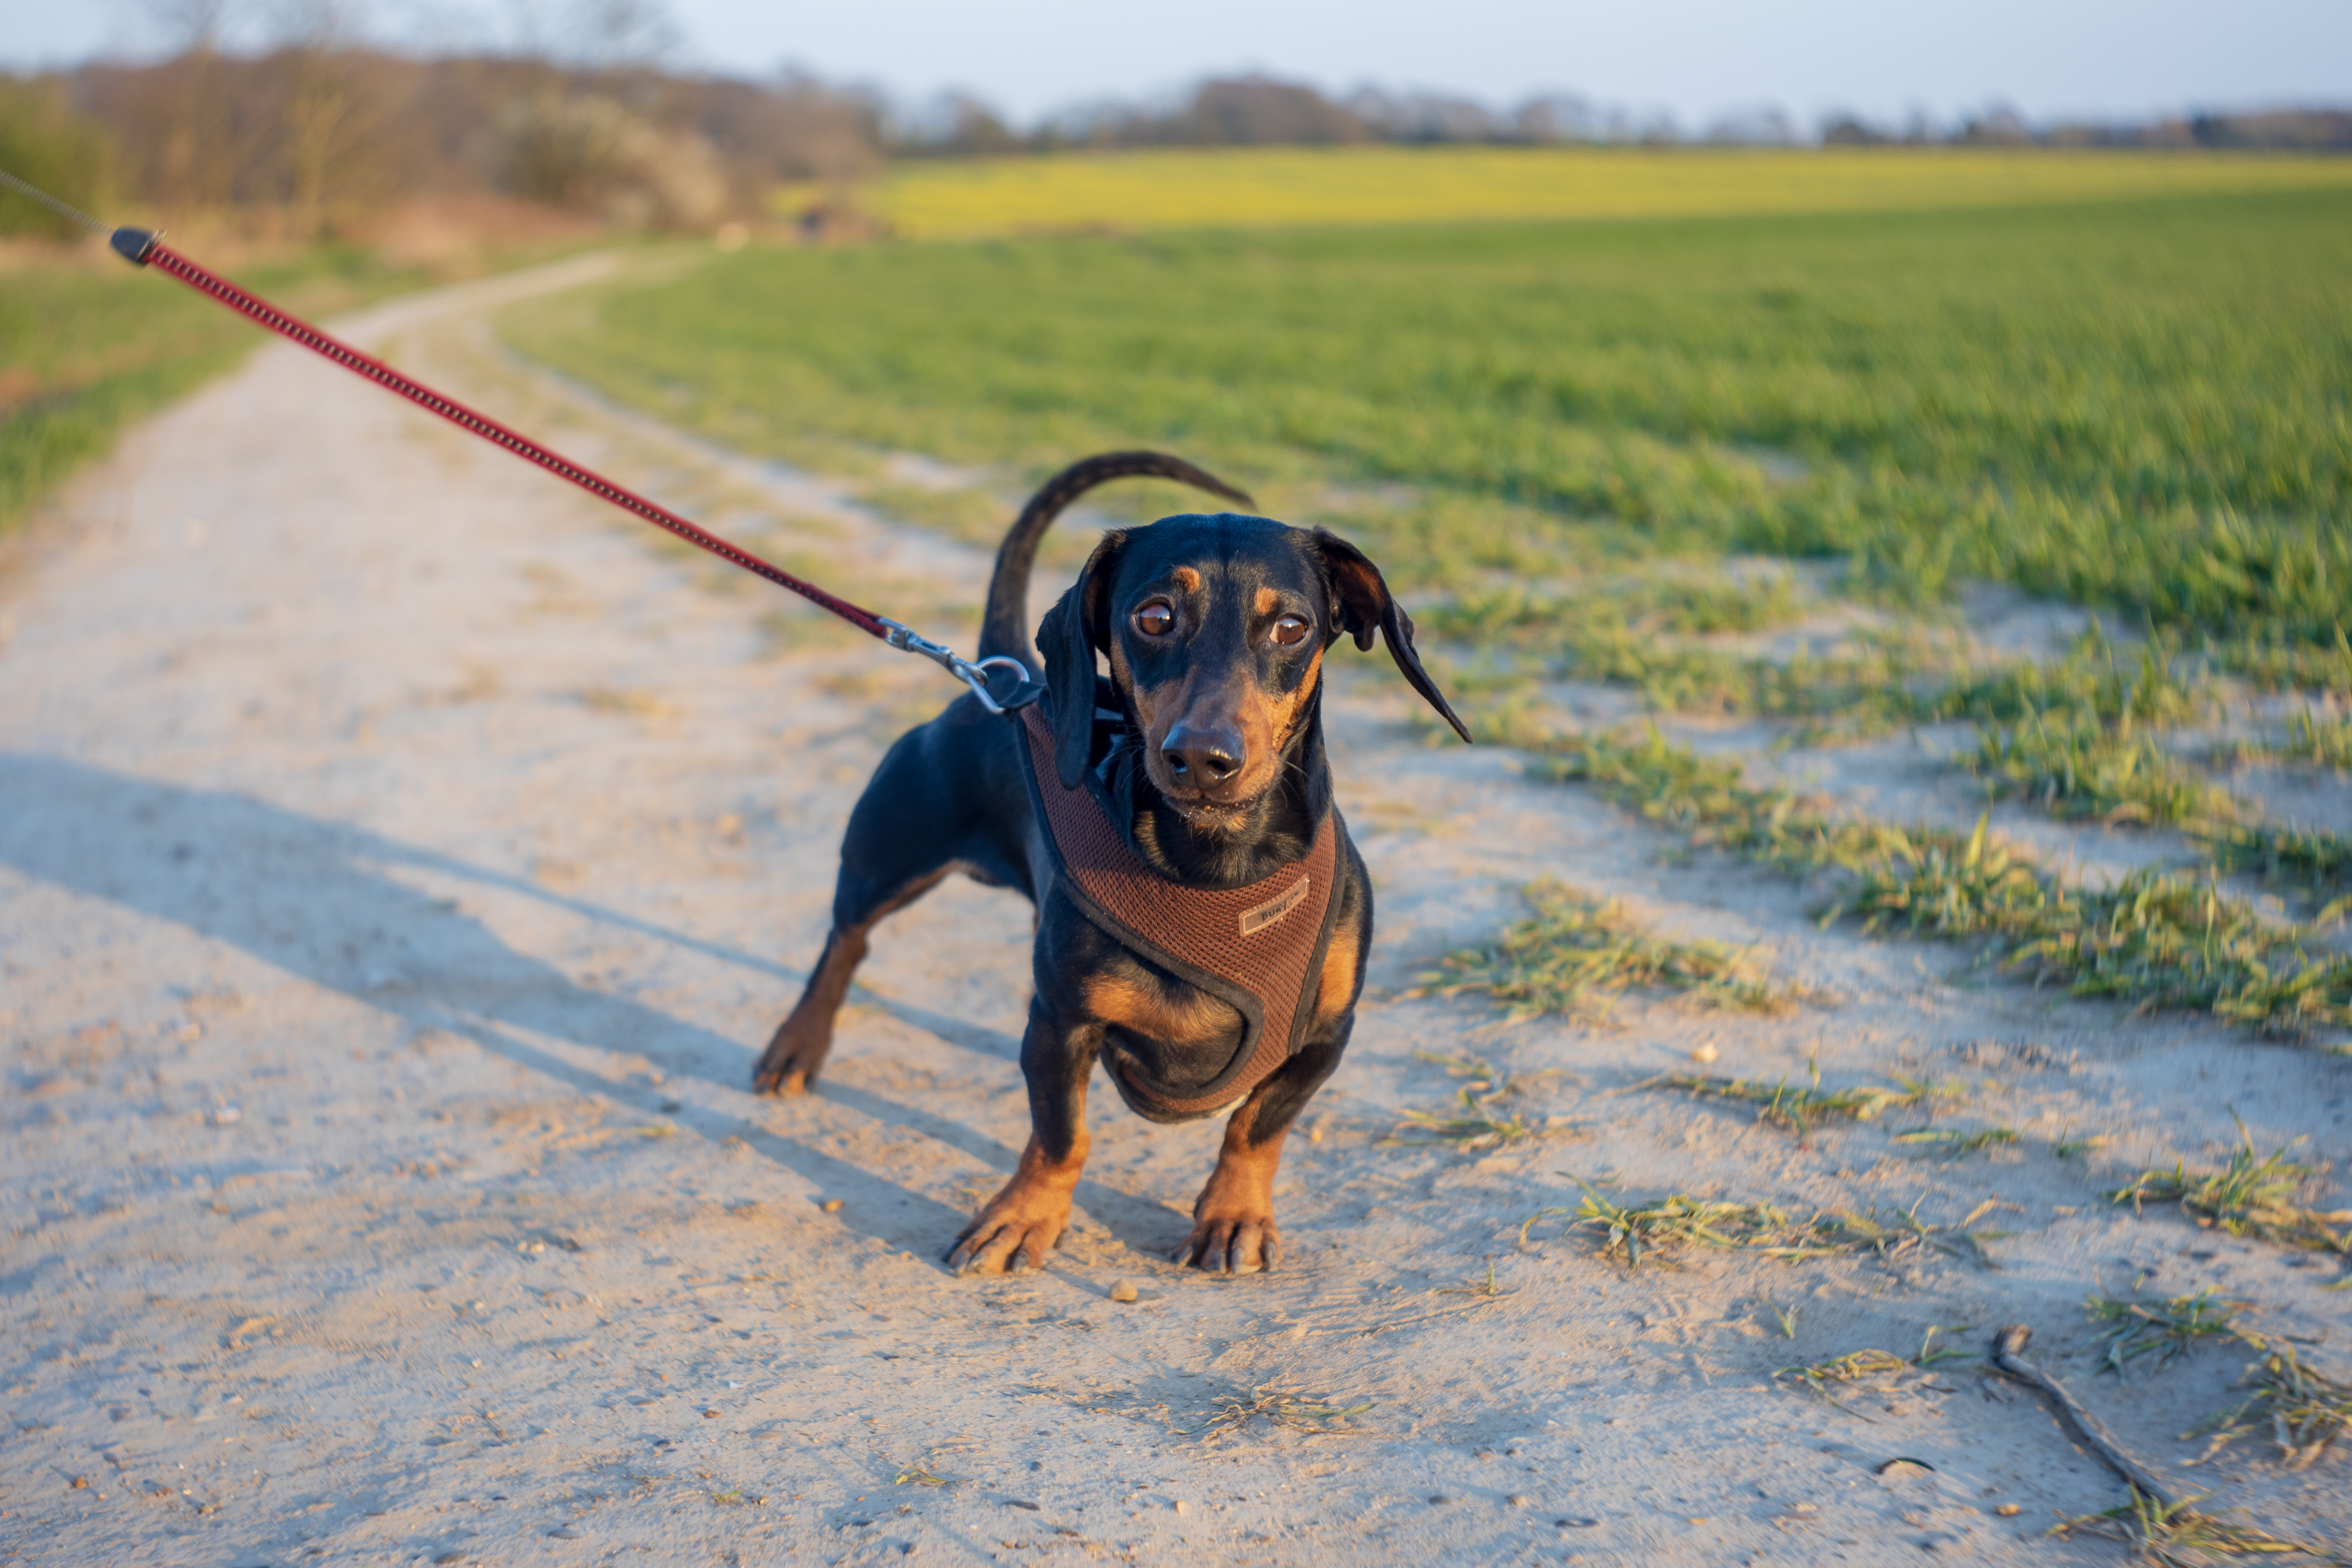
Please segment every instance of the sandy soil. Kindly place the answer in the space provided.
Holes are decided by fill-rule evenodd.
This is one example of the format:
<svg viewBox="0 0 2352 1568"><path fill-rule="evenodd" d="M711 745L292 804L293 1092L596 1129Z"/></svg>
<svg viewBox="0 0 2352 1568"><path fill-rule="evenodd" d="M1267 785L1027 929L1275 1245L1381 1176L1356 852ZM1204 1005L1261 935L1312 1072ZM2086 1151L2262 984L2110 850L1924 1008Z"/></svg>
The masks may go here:
<svg viewBox="0 0 2352 1568"><path fill-rule="evenodd" d="M2221 1286L2341 1375L2352 1301L2326 1267L2096 1196L2148 1162L2221 1160L2236 1133L2343 1164L2352 1063L2187 1022L2058 1001L1984 974L1956 951L1817 931L1803 890L1672 844L1582 793L1525 782L1506 752L1423 747L1377 655L1338 677L1331 730L1342 799L1379 883L1375 987L1347 1062L1293 1141L1279 1188L1290 1252L1280 1273L1224 1281L1166 1266L1218 1131L1150 1127L1098 1093L1096 1152L1069 1248L1042 1275L959 1281L936 1262L963 1218L1012 1167L1027 1126L1016 1061L1030 919L1013 898L956 883L884 927L819 1097L781 1103L746 1093L750 1066L817 949L845 813L890 737L952 695L940 673L825 625L321 363L279 347L145 427L60 500L0 595L0 1039L6 1042L0 1560L66 1563L1003 1562L1430 1563L2105 1563L2116 1546L2041 1539L2055 1517L2111 1507L2119 1489L2033 1399L1960 1362L1857 1391L1842 1409L1773 1382L1773 1369L1873 1346L1912 1354L1931 1325L1970 1351L2011 1321L2147 1460L2286 1535L2352 1542L2351 1455L2287 1473L2250 1436L2203 1466L2179 1433L2229 1403L2243 1355L2210 1347L2125 1386L2096 1373L2086 1292ZM969 639L985 563L859 512L824 482L707 451L501 359L482 323L499 300L585 280L591 262L394 304L352 332L728 530L771 540L887 613ZM1541 872L1622 896L1668 930L1759 943L1823 1000L1761 1021L1626 1002L1610 1026L1504 1022L1484 1005L1403 996L1433 958L1517 913L1513 886ZM1576 1201L1572 1173L1631 1198L1673 1193L1916 1213L1944 1226L1996 1199L1996 1271L1946 1255L1780 1265L1705 1257L1631 1275L1538 1210ZM1918 1117L1790 1137L1739 1110L1633 1087L1696 1053L1727 1073L1958 1079L1950 1124L2020 1128L2019 1146L1949 1160L1892 1141ZM1533 1085L1538 1140L1470 1154L1383 1141L1460 1086L1418 1052L1475 1052ZM1911 742L1777 763L1888 808L1972 818L1967 793ZM2018 827L2097 867L2168 852L2165 843L2017 819ZM2110 1141L2086 1160L2052 1152L2066 1127ZM1285 1426L1283 1405L1358 1411Z"/></svg>

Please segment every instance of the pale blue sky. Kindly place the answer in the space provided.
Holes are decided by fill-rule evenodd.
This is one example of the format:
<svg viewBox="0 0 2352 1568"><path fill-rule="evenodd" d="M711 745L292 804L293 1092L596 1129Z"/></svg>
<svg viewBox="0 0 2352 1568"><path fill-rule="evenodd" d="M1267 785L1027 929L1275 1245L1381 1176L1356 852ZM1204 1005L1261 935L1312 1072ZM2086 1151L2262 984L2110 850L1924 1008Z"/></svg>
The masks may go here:
<svg viewBox="0 0 2352 1568"><path fill-rule="evenodd" d="M1891 121L1921 108L1938 120L2000 100L2036 118L2352 100L2352 0L1978 0L1971 4L1863 0L1189 0L1181 5L1121 5L1102 0L852 0L814 6L768 0L667 0L684 35L684 60L751 75L792 60L831 78L863 79L915 100L948 86L972 89L1024 120L1086 98L1166 93L1206 73L1262 69L1341 90L1363 82L1444 89L1504 103L1537 90L1565 89L1637 110L1666 109L1694 130L1720 113L1772 102L1807 121L1840 107ZM151 0L0 0L0 60L19 67L152 47ZM510 37L518 13L559 16L567 0L379 0L361 6L385 36L495 44ZM248 16L264 16L289 0L246 0Z"/></svg>

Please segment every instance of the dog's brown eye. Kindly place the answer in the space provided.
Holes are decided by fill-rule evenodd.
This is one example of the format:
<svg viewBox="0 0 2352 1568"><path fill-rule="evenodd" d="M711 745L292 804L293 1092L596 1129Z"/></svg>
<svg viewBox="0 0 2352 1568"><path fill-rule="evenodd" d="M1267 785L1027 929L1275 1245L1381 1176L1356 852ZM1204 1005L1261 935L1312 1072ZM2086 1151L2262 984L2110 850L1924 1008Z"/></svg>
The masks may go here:
<svg viewBox="0 0 2352 1568"><path fill-rule="evenodd" d="M1171 609L1166 603L1153 602L1143 606L1135 612L1133 618L1136 628L1146 636L1155 637L1166 635L1173 627L1174 616Z"/></svg>
<svg viewBox="0 0 2352 1568"><path fill-rule="evenodd" d="M1277 619L1272 629L1272 638L1277 645L1293 646L1304 640L1309 628L1308 624L1304 618L1294 615L1286 615Z"/></svg>

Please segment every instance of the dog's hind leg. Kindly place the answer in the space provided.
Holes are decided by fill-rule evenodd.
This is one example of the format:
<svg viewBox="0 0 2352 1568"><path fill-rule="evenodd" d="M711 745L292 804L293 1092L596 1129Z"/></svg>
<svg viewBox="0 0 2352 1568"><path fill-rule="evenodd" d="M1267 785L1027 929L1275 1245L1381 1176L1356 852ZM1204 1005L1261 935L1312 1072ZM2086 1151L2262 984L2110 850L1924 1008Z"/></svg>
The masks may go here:
<svg viewBox="0 0 2352 1568"><path fill-rule="evenodd" d="M789 1094L803 1091L814 1082L831 1047L835 1020L877 922L920 897L959 869L984 883L1028 890L1018 836L1026 812L1011 727L965 697L932 723L918 727L894 743L851 813L844 840L830 932L803 994L770 1041L754 1072L754 1090Z"/></svg>
<svg viewBox="0 0 2352 1568"><path fill-rule="evenodd" d="M868 951L868 932L882 918L915 901L958 868L952 863L930 868L899 885L891 895L866 909L854 896L851 873L845 867L836 896L836 919L800 999L772 1037L754 1072L754 1091L791 1095L813 1086L830 1050L835 1016L851 985L856 970ZM845 903L858 910L845 921L841 914Z"/></svg>

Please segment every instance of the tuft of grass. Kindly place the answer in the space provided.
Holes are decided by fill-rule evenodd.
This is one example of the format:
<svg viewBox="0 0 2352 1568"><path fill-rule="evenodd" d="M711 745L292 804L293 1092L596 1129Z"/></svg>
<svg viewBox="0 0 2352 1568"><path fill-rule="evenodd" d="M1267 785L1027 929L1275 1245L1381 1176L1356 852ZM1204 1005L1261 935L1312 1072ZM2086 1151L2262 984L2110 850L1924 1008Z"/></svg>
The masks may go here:
<svg viewBox="0 0 2352 1568"><path fill-rule="evenodd" d="M1526 1082L1510 1079L1482 1059L1463 1056L1415 1051L1418 1059L1445 1068L1449 1076L1469 1079L1456 1092L1456 1110L1449 1113L1406 1110L1395 1131L1419 1134L1410 1139L1392 1134L1381 1142L1420 1146L1444 1142L1465 1151L1516 1144L1538 1136L1538 1131L1523 1113L1509 1110L1502 1103L1528 1092Z"/></svg>
<svg viewBox="0 0 2352 1568"><path fill-rule="evenodd" d="M2153 636L2126 658L2096 623L2092 624L2057 660L2005 662L1948 687L1926 705L1925 712L1940 719L1969 719L1984 723L2011 723L2063 713L2075 721L2158 730L2192 721L2213 711L2220 699L2212 680L2200 673L2184 673L2175 641L2162 635Z"/></svg>
<svg viewBox="0 0 2352 1568"><path fill-rule="evenodd" d="M2016 1144L2021 1136L2017 1131L2004 1126L1993 1126L1970 1132L1954 1129L1932 1128L1917 1130L1895 1135L1893 1142L1932 1145L1944 1153L1955 1157L1980 1152L1992 1146Z"/></svg>
<svg viewBox="0 0 2352 1568"><path fill-rule="evenodd" d="M577 695L583 705L597 712L654 720L673 716L677 710L675 705L651 692L601 685L583 689Z"/></svg>
<svg viewBox="0 0 2352 1568"><path fill-rule="evenodd" d="M1343 1423L1371 1409L1375 1402L1364 1401L1344 1406L1301 1397L1293 1382L1280 1379L1255 1385L1245 1391L1213 1396L1211 1415L1203 1426L1182 1435L1198 1436L1204 1442L1240 1433L1257 1422L1318 1435L1331 1433Z"/></svg>
<svg viewBox="0 0 2352 1568"><path fill-rule="evenodd" d="M1931 1369L1947 1362L1979 1359L1973 1352L1935 1348L1934 1341L1938 1333L1964 1331L1974 1325L1930 1326L1926 1330L1918 1354L1911 1360L1872 1347L1823 1362L1781 1367L1773 1373L1776 1378L1799 1382L1830 1404L1846 1408L1831 1391L1832 1384L1848 1385L1874 1378Z"/></svg>
<svg viewBox="0 0 2352 1568"><path fill-rule="evenodd" d="M1988 1198L1955 1226L1933 1226L1918 1219L1916 1203L1908 1210L1897 1210L1883 1216L1874 1209L1862 1213L1832 1212L1815 1219L1816 1231L1848 1254L1869 1254L1888 1261L1933 1250L1996 1270L1999 1266L1987 1248L1989 1243L2015 1236L2013 1231L1970 1228L2000 1204Z"/></svg>
<svg viewBox="0 0 2352 1568"><path fill-rule="evenodd" d="M2263 824L2219 827L2200 837L2211 861L2221 871L2256 875L2271 885L2297 889L2315 898L2352 886L2352 838L2324 830ZM2339 898L2327 903L2312 920L2315 926L2326 924L2352 907L2352 900Z"/></svg>
<svg viewBox="0 0 2352 1568"><path fill-rule="evenodd" d="M1601 1256L1622 1255L1629 1268L1637 1270L1646 1257L1671 1249L1703 1247L1790 1261L1832 1256L1868 1254L1887 1260L1928 1248L1997 1268L1983 1245L2013 1233L1969 1230L1994 1204L1982 1205L1957 1227L1934 1227L1918 1220L1915 1207L1890 1217L1824 1210L1801 1222L1770 1204L1698 1200L1679 1194L1643 1206L1620 1204L1580 1178L1570 1176L1586 1194L1578 1205L1548 1205L1527 1217L1518 1230L1523 1247L1533 1226L1549 1217L1570 1215L1569 1229L1588 1228L1602 1232Z"/></svg>
<svg viewBox="0 0 2352 1568"><path fill-rule="evenodd" d="M1601 899L1548 878L1523 889L1537 914L1507 928L1492 945L1452 953L1438 969L1418 977L1424 993L1448 996L1480 991L1507 1006L1514 1018L1551 1012L1591 1020L1604 1016L1622 992L1635 986L1685 994L1706 1005L1756 1013L1780 1012L1790 1005L1790 994L1765 981L1749 952L1710 941L1679 942L1654 935L1648 926L1630 917L1616 899Z"/></svg>
<svg viewBox="0 0 2352 1568"><path fill-rule="evenodd" d="M2314 1168L2287 1160L2285 1148L2259 1157L2241 1124L2241 1142L2223 1170L2193 1172L2179 1161L2169 1172L2148 1169L2129 1184L2103 1194L2115 1204L2130 1203L2137 1213L2147 1202L2177 1204L2200 1225L2299 1249L2352 1256L2352 1230L2336 1229L2343 1215L2324 1215L2292 1202L2294 1193Z"/></svg>
<svg viewBox="0 0 2352 1568"><path fill-rule="evenodd" d="M2131 1360L2155 1353L2158 1371L2203 1341L2242 1337L2237 1320L2253 1308L2251 1302L2224 1298L2209 1287L2193 1293L2164 1298L2144 1296L2137 1290L2121 1298L2095 1294L2085 1300L2086 1310L2107 1342L2101 1363L2122 1379Z"/></svg>
<svg viewBox="0 0 2352 1568"><path fill-rule="evenodd" d="M1602 1231L1601 1256L1622 1255L1629 1268L1637 1270L1645 1258L1666 1249L1697 1247L1788 1259L1831 1256L1840 1249L1813 1238L1809 1226L1771 1204L1696 1200L1679 1194L1645 1205L1622 1205L1580 1178L1572 1177L1586 1194L1575 1206L1557 1205L1540 1209L1522 1223L1518 1237L1523 1246L1533 1225L1555 1215L1572 1215L1569 1228L1588 1227Z"/></svg>
<svg viewBox="0 0 2352 1568"><path fill-rule="evenodd" d="M2103 1512L2064 1520L2048 1533L2063 1538L2079 1531L2126 1542L2136 1557L2166 1568L2208 1568L2218 1556L2303 1554L2328 1561L2327 1554L2307 1545L2275 1537L2249 1525L2233 1524L2195 1510L2195 1498L2168 1506L2132 1489L2130 1501Z"/></svg>
<svg viewBox="0 0 2352 1568"><path fill-rule="evenodd" d="M1874 1377L1897 1374L1914 1370L1913 1363L1881 1349L1864 1349L1829 1361L1778 1368L1773 1375L1780 1379L1797 1379L1827 1402L1843 1408L1843 1403L1831 1391L1831 1384L1850 1384Z"/></svg>
<svg viewBox="0 0 2352 1568"><path fill-rule="evenodd" d="M2241 744L2229 752L2230 759L2242 763L2264 763L2298 764L2329 769L2338 772L2352 772L2352 719L2323 718L2308 708L2290 717L2284 740L2269 744ZM2352 689L2352 669L2347 669L2347 689Z"/></svg>
<svg viewBox="0 0 2352 1568"><path fill-rule="evenodd" d="M2073 1136L2071 1119L2062 1129L2058 1138L2052 1143L2052 1152L2059 1159L2069 1159L2094 1152L2110 1141L2105 1135L2088 1134L2079 1138Z"/></svg>
<svg viewBox="0 0 2352 1568"><path fill-rule="evenodd" d="M1984 817L1967 837L1931 826L1906 830L1859 817L1828 818L1783 790L1748 787L1737 761L1704 759L1667 742L1653 728L1638 742L1580 736L1559 748L1556 776L1583 781L1699 845L1716 845L1800 876L1832 874L1840 884L1822 920L1860 915L1867 932L1897 924L1921 937L1990 939L1994 956L2034 979L2063 984L2074 994L2131 1002L2144 1007L2199 1011L2283 1037L2352 1026L2352 957L2310 955L2303 946L2311 928L2269 921L2243 900L2222 897L2209 879L2142 868L2107 889L2070 889L2020 852L1991 840Z"/></svg>
<svg viewBox="0 0 2352 1568"><path fill-rule="evenodd" d="M2253 632L2233 639L2207 639L2203 652L2218 668L2241 675L2263 692L2300 689L2339 693L2352 690L2352 640L2340 622L2317 639L2305 641L2284 638L2270 632Z"/></svg>
<svg viewBox="0 0 2352 1568"><path fill-rule="evenodd" d="M2036 716L2010 727L1990 729L1961 764L1986 780L1994 795L2024 799L2062 818L2096 818L2108 825L2169 826L2186 823L2229 823L2243 809L2229 793L2209 783L2147 731L2061 713Z"/></svg>
<svg viewBox="0 0 2352 1568"><path fill-rule="evenodd" d="M1697 1096L1758 1105L1759 1119L1802 1135L1819 1122L1831 1120L1870 1121L1888 1111L1930 1106L1939 1099L1956 1097L1960 1091L1949 1085L1904 1079L1898 1088L1865 1085L1831 1090L1790 1085L1785 1077L1776 1083L1670 1071L1636 1087L1668 1087Z"/></svg>
<svg viewBox="0 0 2352 1568"><path fill-rule="evenodd" d="M2247 1381L2257 1392L2242 1405L2205 1424L2198 1432L2218 1428L2217 1442L2227 1442L2265 1421L2284 1462L2292 1469L2307 1467L2338 1438L2352 1431L2352 1386L2304 1366L2293 1346L2241 1335L2263 1353L2263 1359L2248 1369Z"/></svg>

